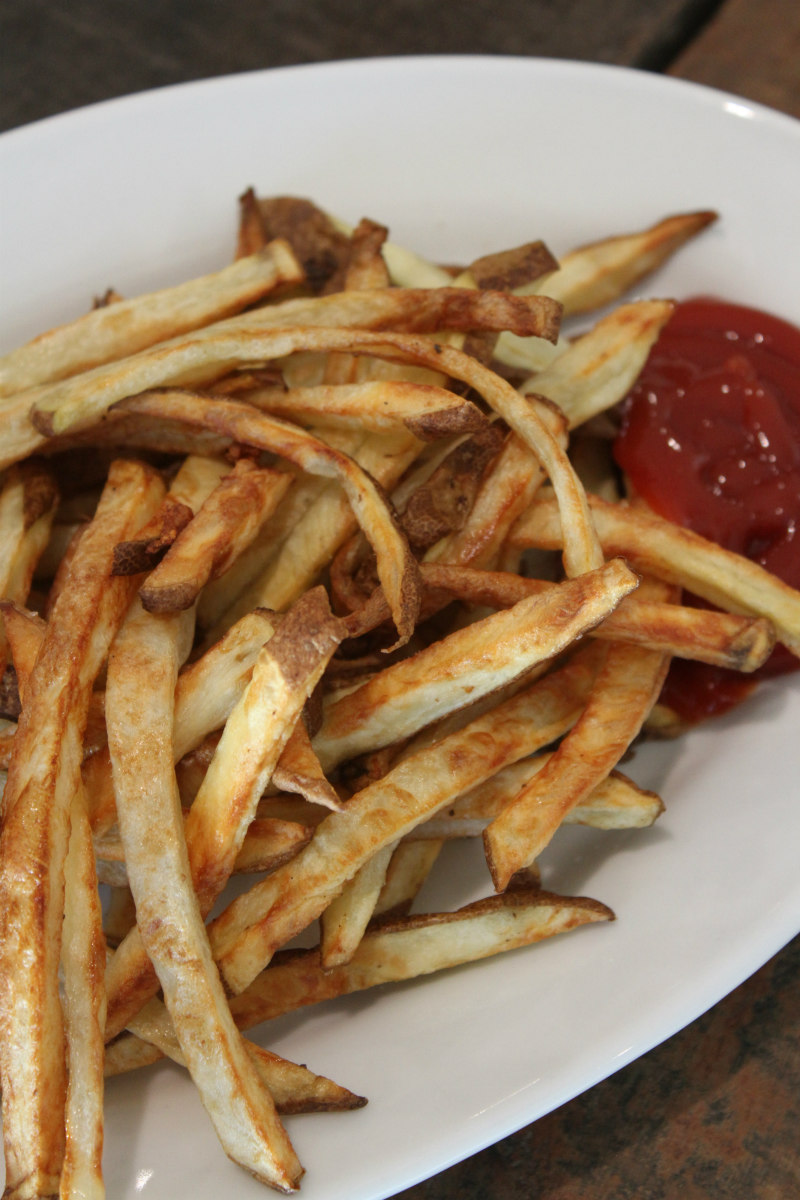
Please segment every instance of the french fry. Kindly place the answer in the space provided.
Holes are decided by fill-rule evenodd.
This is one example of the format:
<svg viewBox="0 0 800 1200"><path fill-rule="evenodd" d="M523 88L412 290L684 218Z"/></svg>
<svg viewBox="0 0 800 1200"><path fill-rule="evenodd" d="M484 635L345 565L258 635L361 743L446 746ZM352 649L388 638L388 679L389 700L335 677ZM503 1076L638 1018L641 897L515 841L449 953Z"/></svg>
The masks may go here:
<svg viewBox="0 0 800 1200"><path fill-rule="evenodd" d="M351 960L372 916L385 881L388 866L395 847L391 843L368 859L338 895L328 905L320 916L320 961L324 969L339 966Z"/></svg>
<svg viewBox="0 0 800 1200"><path fill-rule="evenodd" d="M244 1040L247 1052L262 1081L274 1099L277 1111L282 1114L309 1112L350 1110L364 1106L366 1099L353 1093L330 1080L265 1049L252 1041ZM153 999L130 1025L131 1032L180 1065L186 1065L183 1054L167 1011L159 1000Z"/></svg>
<svg viewBox="0 0 800 1200"><path fill-rule="evenodd" d="M63 1026L58 991L58 977L70 803L80 781L81 741L93 683L130 599L132 585L128 580L109 578L114 544L133 534L151 516L164 491L155 473L135 462L121 460L114 465L94 519L81 538L53 612L31 678L18 729L4 797L5 815L0 844L0 1067L2 1076L4 1133L9 1197L57 1193L64 1149L66 1087Z"/></svg>
<svg viewBox="0 0 800 1200"><path fill-rule="evenodd" d="M242 990L265 967L276 950L319 915L365 861L384 846L394 842L455 797L507 764L540 748L565 731L576 720L575 697L594 670L582 660L548 676L460 730L399 763L388 775L351 797L342 812L330 814L317 828L311 842L295 859L236 899L208 926L214 953L225 981L234 993Z"/></svg>
<svg viewBox="0 0 800 1200"><path fill-rule="evenodd" d="M639 581L619 561L594 574L582 576L457 631L414 656L385 669L363 685L326 704L322 728L312 742L324 768L407 737L425 725L498 689L541 661L552 658L605 616Z"/></svg>
<svg viewBox="0 0 800 1200"><path fill-rule="evenodd" d="M306 1067L291 1062L251 1042L248 1051L257 1061L260 1074L269 1088L280 1114L345 1111L363 1107L367 1100L324 1076L317 1075ZM123 1034L107 1047L105 1064L106 1076L111 1077L150 1065L161 1060L164 1054L157 1046L132 1034Z"/></svg>
<svg viewBox="0 0 800 1200"><path fill-rule="evenodd" d="M233 1022L209 950L197 899L193 891L173 764L171 737L175 682L191 617L188 613L164 616L146 613L136 601L117 639L109 661L106 712L120 826L125 847L128 873L144 947L158 975L184 1055L221 1142L229 1156L259 1178L286 1192L296 1189L302 1170L268 1093L245 1050ZM145 720L141 711L143 694L148 696ZM112 970L122 953L118 949L111 963Z"/></svg>
<svg viewBox="0 0 800 1200"><path fill-rule="evenodd" d="M486 858L497 891L505 890L514 874L533 863L552 837L567 812L582 802L616 765L639 732L662 687L670 661L668 654L619 643L610 643L584 712L545 765L492 821L483 835Z"/></svg>
<svg viewBox="0 0 800 1200"><path fill-rule="evenodd" d="M231 999L231 1010L239 1027L245 1029L301 1007L388 982L410 979L472 961L572 930L583 924L614 919L609 908L590 899L562 897L540 890L510 892L480 900L451 913L422 914L389 922L365 934L349 963L329 970L322 968L318 950L289 952L257 976L246 990Z"/></svg>
<svg viewBox="0 0 800 1200"><path fill-rule="evenodd" d="M231 875L248 826L255 815L256 806L301 709L342 636L345 629L331 616L322 589L308 594L283 621L254 664L252 677L227 721L220 742L186 820L185 839L182 821L179 829L198 914L205 915ZM125 940L110 962L107 977L108 1003L107 1036L114 1037L158 987L148 959L148 947L140 924Z"/></svg>
<svg viewBox="0 0 800 1200"><path fill-rule="evenodd" d="M599 308L616 300L629 288L655 270L683 245L718 219L715 212L706 210L668 217L644 231L607 238L578 248L561 257L559 270L543 282L544 289L563 304L566 315L573 315Z"/></svg>
<svg viewBox="0 0 800 1200"><path fill-rule="evenodd" d="M414 841L404 841L397 845L388 866L384 883L374 908L374 919L389 919L407 915L416 897L435 864L443 844L442 840L432 837Z"/></svg>
<svg viewBox="0 0 800 1200"><path fill-rule="evenodd" d="M391 432L400 424L423 442L447 436L477 431L487 424L487 418L472 402L440 387L408 380L368 380L357 383L325 384L300 388L276 389L270 392L256 391L248 396L248 400L264 410L307 427L322 424L378 432Z"/></svg>
<svg viewBox="0 0 800 1200"><path fill-rule="evenodd" d="M86 799L82 786L78 788L73 798L69 847L65 865L65 900L62 951L62 968L64 980L64 1011L68 1073L65 1128L65 1149L59 1195L65 1200L102 1200L105 1195L102 1172L104 1065L104 1035L106 1000L104 980L105 954L101 909Z"/></svg>
<svg viewBox="0 0 800 1200"><path fill-rule="evenodd" d="M654 649L666 650L672 655L751 673L765 662L775 644L775 631L771 622L762 617L749 617L646 599L635 593L630 600L623 598L616 610L608 615L592 632L595 637L631 642ZM544 592L553 585L545 580L528 578L507 572L480 571L439 563L421 563L421 572L425 589L440 589L471 604L493 607L512 605L524 597Z"/></svg>
<svg viewBox="0 0 800 1200"><path fill-rule="evenodd" d="M651 348L674 310L674 303L667 301L649 300L619 306L595 325L592 330L577 339L550 365L534 375L520 387L521 393L540 395L555 403L566 417L571 430L623 400L640 374Z"/></svg>
<svg viewBox="0 0 800 1200"><path fill-rule="evenodd" d="M507 767L464 795L451 806L411 832L407 838L422 841L481 836L487 825L509 804L552 758L552 752L544 752ZM612 770L581 801L564 813L562 824L581 824L603 829L648 828L664 811L663 801L656 793L640 788L619 771ZM407 841L403 846L411 846L415 841Z"/></svg>
<svg viewBox="0 0 800 1200"><path fill-rule="evenodd" d="M228 566L253 539L286 490L289 480L286 475L270 469L257 467L247 459L242 459L220 482L204 502L192 521L179 533L139 591L144 608L152 612L165 612L188 608L193 604L208 581L223 574Z"/></svg>
<svg viewBox="0 0 800 1200"><path fill-rule="evenodd" d="M800 654L800 594L753 562L720 547L688 529L676 526L647 511L622 504L613 505L592 497L591 504L598 533L607 554L622 554L636 569L681 586L725 610L764 617L774 625L778 639L796 654ZM552 498L545 497L536 502L514 528L512 539L516 545L554 549L560 545L561 535L557 504Z"/></svg>
<svg viewBox="0 0 800 1200"><path fill-rule="evenodd" d="M155 344L216 321L241 310L263 298L281 284L300 282L303 276L302 270L285 242L275 241L264 249L214 274L155 293L98 307L76 321L53 329L0 359L0 397L72 376L108 362L126 357Z"/></svg>

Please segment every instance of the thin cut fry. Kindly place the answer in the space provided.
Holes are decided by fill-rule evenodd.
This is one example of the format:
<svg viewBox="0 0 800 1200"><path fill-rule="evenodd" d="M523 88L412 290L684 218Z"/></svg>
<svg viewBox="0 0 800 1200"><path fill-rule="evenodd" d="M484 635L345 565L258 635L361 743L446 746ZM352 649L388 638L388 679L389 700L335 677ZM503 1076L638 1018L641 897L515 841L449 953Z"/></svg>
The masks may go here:
<svg viewBox="0 0 800 1200"><path fill-rule="evenodd" d="M619 306L560 354L550 366L532 376L521 388L522 393L543 396L558 406L567 418L571 430L624 399L640 374L651 348L674 310L674 305L671 301L651 300Z"/></svg>
<svg viewBox="0 0 800 1200"><path fill-rule="evenodd" d="M65 1152L60 1185L60 1200L102 1200L105 1195L102 1170L103 1128L104 1033L106 1002L104 978L105 952L101 910L86 800L82 787L77 788L72 804L70 840L65 869L65 908L62 951L62 967L64 979L64 1005L68 1074Z"/></svg>
<svg viewBox="0 0 800 1200"><path fill-rule="evenodd" d="M288 487L289 477L271 469L257 467L244 458L222 479L188 525L178 534L139 592L144 608L152 612L168 612L190 607L208 581L223 574L228 566L253 539Z"/></svg>
<svg viewBox="0 0 800 1200"><path fill-rule="evenodd" d="M182 821L180 839L185 851L197 910L204 917L229 879L259 799L301 709L345 631L343 625L330 615L324 592L320 589L305 596L285 618L255 663L251 679L227 721L220 742L186 820L185 841ZM114 1037L158 987L147 959L144 932L140 924L123 942L109 965L107 977L108 1001L107 1036Z"/></svg>
<svg viewBox="0 0 800 1200"><path fill-rule="evenodd" d="M753 562L720 547L688 529L676 526L647 511L622 504L612 505L593 496L591 505L598 532L606 553L623 555L638 570L679 585L728 611L766 617L775 627L779 641L800 656L800 594ZM515 526L511 539L517 545L554 549L561 544L561 532L557 506L553 499L542 497Z"/></svg>
<svg viewBox="0 0 800 1200"><path fill-rule="evenodd" d="M531 864L549 842L567 812L583 801L617 764L639 732L662 687L671 656L622 643L610 643L605 662L599 672L585 710L548 762L490 824L484 835L486 857L497 891L504 890L516 872Z"/></svg>
<svg viewBox="0 0 800 1200"><path fill-rule="evenodd" d="M287 1192L296 1189L302 1170L275 1110L274 1105L236 1031L211 956L190 873L174 771L171 738L173 698L182 644L192 624L188 614L161 616L146 613L136 601L117 639L109 661L106 711L120 826L125 847L128 875L136 903L138 930L158 976L186 1061L227 1154L257 1177ZM148 696L147 713L142 713L142 695Z"/></svg>
<svg viewBox="0 0 800 1200"><path fill-rule="evenodd" d="M231 903L209 928L215 955L223 977L234 992L241 991L266 966L275 950L314 920L366 860L384 846L395 841L462 792L506 765L540 748L565 731L576 719L575 698L594 674L589 662L576 660L427 749L402 761L389 774L352 797L342 812L330 814L316 829L311 842L292 863L278 870Z"/></svg>
<svg viewBox="0 0 800 1200"><path fill-rule="evenodd" d="M326 705L322 728L312 742L325 770L344 760L406 738L419 729L505 685L536 664L561 652L579 635L598 623L639 582L619 560L595 573L579 577L457 631L410 658L384 670L358 688Z"/></svg>
<svg viewBox="0 0 800 1200"><path fill-rule="evenodd" d="M544 281L543 289L563 303L565 315L573 315L601 307L618 299L624 291L656 269L687 241L715 221L718 215L710 210L671 216L641 232L608 238L582 246L565 255L560 261L560 269Z"/></svg>
<svg viewBox="0 0 800 1200"><path fill-rule="evenodd" d="M216 273L158 292L96 308L76 321L53 329L0 359L0 397L39 385L63 379L102 364L128 356L157 343L221 319L254 303L283 283L299 282L304 275L286 242L276 241L263 250Z"/></svg>
<svg viewBox="0 0 800 1200"><path fill-rule="evenodd" d="M321 930L320 959L324 970L350 961L372 916L386 878L387 868L395 847L390 844L375 854L360 868L338 896L334 898L321 915L320 922Z"/></svg>
<svg viewBox="0 0 800 1200"><path fill-rule="evenodd" d="M80 781L81 743L93 683L129 601L132 584L126 579L110 579L111 559L115 542L130 537L153 512L164 491L154 472L133 461L115 462L94 520L82 535L54 610L29 684L27 700L19 722L4 798L5 816L0 844L0 1052L8 1196L52 1195L58 1190L64 1142L65 1072L62 1015L57 991L70 804Z"/></svg>
<svg viewBox="0 0 800 1200"><path fill-rule="evenodd" d="M279 957L251 983L247 990L232 998L231 1009L239 1027L244 1029L301 1007L391 981L408 979L479 959L573 929L585 923L613 919L612 910L593 900L556 896L543 890L510 892L480 900L451 913L423 914L390 922L365 935L349 964L329 970L322 969L318 950L291 952Z"/></svg>

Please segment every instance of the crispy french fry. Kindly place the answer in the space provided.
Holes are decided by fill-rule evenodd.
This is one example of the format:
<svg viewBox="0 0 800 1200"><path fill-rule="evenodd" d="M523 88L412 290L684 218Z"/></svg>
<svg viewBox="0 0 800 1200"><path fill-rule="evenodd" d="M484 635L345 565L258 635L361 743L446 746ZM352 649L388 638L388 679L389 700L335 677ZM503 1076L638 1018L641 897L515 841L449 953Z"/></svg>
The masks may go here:
<svg viewBox="0 0 800 1200"><path fill-rule="evenodd" d="M531 864L546 846L568 811L582 802L618 762L640 730L652 706L657 701L669 665L670 655L621 643L610 643L584 712L540 772L536 773L487 828L483 836L487 860L497 891L505 890L514 874Z"/></svg>
<svg viewBox="0 0 800 1200"><path fill-rule="evenodd" d="M614 919L611 910L593 900L555 896L543 890L510 892L480 900L451 913L424 914L391 922L365 934L350 963L330 970L322 969L318 950L288 953L284 959L279 957L251 983L247 990L232 998L231 1008L238 1025L244 1029L292 1010L383 983L409 979L535 942L590 922Z"/></svg>
<svg viewBox="0 0 800 1200"><path fill-rule="evenodd" d="M710 210L669 216L644 231L607 238L578 248L561 257L559 270L545 280L542 286L563 304L565 313L571 315L599 308L616 300L629 288L656 269L690 239L714 222L718 215Z"/></svg>
<svg viewBox="0 0 800 1200"><path fill-rule="evenodd" d="M66 1086L62 1014L57 990L70 803L80 781L81 741L93 683L129 601L132 587L127 579L110 579L113 546L148 520L164 491L155 473L131 460L115 463L94 519L81 537L34 668L16 737L4 798L5 815L0 845L0 1062L3 1090L3 1119L9 1196L48 1195L58 1191L63 1152Z"/></svg>
<svg viewBox="0 0 800 1200"><path fill-rule="evenodd" d="M408 837L420 841L430 839L436 844L442 839L480 836L486 827L522 790L528 783L551 760L552 752L544 752L505 768L485 782L464 795L451 806L414 830ZM664 811L663 801L656 793L639 787L618 771L612 770L585 798L564 814L562 824L583 824L604 829L641 828L650 826ZM409 847L417 842L412 840L402 844Z"/></svg>
<svg viewBox="0 0 800 1200"><path fill-rule="evenodd" d="M400 740L433 721L480 698L515 679L532 666L561 652L579 635L601 620L639 582L619 561L594 574L582 576L457 631L418 654L389 667L358 688L326 704L322 728L312 742L325 770L354 756Z"/></svg>
<svg viewBox="0 0 800 1200"><path fill-rule="evenodd" d="M360 430L367 429L376 432L391 432L400 424L421 440L428 441L451 435L476 431L486 425L488 419L472 402L443 388L408 380L368 380L357 383L329 384L266 392L257 391L248 396L249 401L268 412L303 425L332 424Z"/></svg>
<svg viewBox="0 0 800 1200"><path fill-rule="evenodd" d="M572 429L623 400L635 382L655 341L674 310L674 305L671 301L649 300L619 306L560 354L551 365L531 377L521 388L522 393L543 396L560 407Z"/></svg>
<svg viewBox="0 0 800 1200"><path fill-rule="evenodd" d="M262 1081L274 1099L277 1111L282 1114L294 1114L304 1112L340 1111L363 1107L367 1101L328 1079L265 1049L252 1041L245 1040L244 1044L248 1054ZM143 1047L151 1046L180 1065L186 1065L168 1013L160 1001L154 998L131 1024L131 1031ZM113 1069L116 1057L114 1047L109 1047L107 1063ZM132 1069L127 1063L125 1069Z"/></svg>
<svg viewBox="0 0 800 1200"><path fill-rule="evenodd" d="M635 568L685 588L727 611L762 616L773 623L780 641L796 654L800 654L800 594L753 562L722 548L687 529L676 526L640 508L611 504L592 497L591 504L597 529L607 554L622 554ZM518 521L511 538L518 545L556 549L562 540L557 504L550 498L542 498Z"/></svg>
<svg viewBox="0 0 800 1200"><path fill-rule="evenodd" d="M192 627L189 613L164 616L146 613L136 601L117 639L109 661L106 712L120 826L143 945L158 975L180 1044L193 1078L226 1153L257 1177L287 1192L296 1189L302 1170L270 1098L234 1025L211 957L198 903L192 887L173 763L171 732L175 685L185 637ZM145 719L141 711L143 694L148 696ZM113 970L121 953L119 949L110 963Z"/></svg>
<svg viewBox="0 0 800 1200"><path fill-rule="evenodd" d="M581 659L550 675L453 734L401 762L390 773L351 798L342 812L330 814L317 828L309 846L294 860L236 899L209 925L212 946L223 977L234 992L241 991L266 966L275 950L319 915L365 861L384 846L394 842L467 788L475 785L508 763L528 755L565 731L576 718L576 697L594 674L591 664Z"/></svg>
<svg viewBox="0 0 800 1200"><path fill-rule="evenodd" d="M102 1200L105 1195L102 1172L104 1068L104 1034L106 1003L104 978L105 954L101 909L86 799L82 787L78 787L72 802L70 841L65 867L65 901L62 949L62 968L64 980L64 1009L68 1074L65 1131L65 1149L60 1186L61 1200Z"/></svg>
<svg viewBox="0 0 800 1200"><path fill-rule="evenodd" d="M262 793L302 707L343 634L343 625L331 616L322 589L306 595L284 619L255 662L252 677L226 723L225 730L186 821L185 840L182 824L180 836L187 858L187 870L194 889L192 895L199 914L205 915L227 882ZM140 924L118 949L108 968L108 1037L115 1036L157 988L157 981L148 963L147 944Z"/></svg>
<svg viewBox="0 0 800 1200"><path fill-rule="evenodd" d="M270 469L257 467L244 458L220 482L204 502L192 521L179 533L139 591L144 608L152 612L176 611L190 607L208 581L223 574L227 567L252 540L281 498L290 482L286 475Z"/></svg>
<svg viewBox="0 0 800 1200"><path fill-rule="evenodd" d="M157 343L221 319L258 301L281 284L301 281L302 271L286 242L276 241L262 250L216 273L158 292L96 308L72 323L53 329L0 359L0 398L42 384L57 381L111 361L126 357Z"/></svg>
<svg viewBox="0 0 800 1200"><path fill-rule="evenodd" d="M645 599L635 594L630 600L626 599L591 632L599 638L620 640L668 652L672 655L751 673L764 663L774 647L776 638L773 624L764 617L750 617ZM423 563L420 567L425 588L440 589L472 604L493 607L512 604L525 596L541 593L554 585L544 580L531 579L507 572L476 571L440 563Z"/></svg>
<svg viewBox="0 0 800 1200"><path fill-rule="evenodd" d="M414 841L403 841L396 846L386 872L386 877L374 910L374 918L389 919L407 915L413 902L431 871L442 848L442 840L433 837Z"/></svg>
<svg viewBox="0 0 800 1200"><path fill-rule="evenodd" d="M387 869L395 847L389 844L372 856L356 873L339 894L329 904L320 917L321 936L320 947L320 960L324 969L339 966L351 960L372 916L386 878Z"/></svg>

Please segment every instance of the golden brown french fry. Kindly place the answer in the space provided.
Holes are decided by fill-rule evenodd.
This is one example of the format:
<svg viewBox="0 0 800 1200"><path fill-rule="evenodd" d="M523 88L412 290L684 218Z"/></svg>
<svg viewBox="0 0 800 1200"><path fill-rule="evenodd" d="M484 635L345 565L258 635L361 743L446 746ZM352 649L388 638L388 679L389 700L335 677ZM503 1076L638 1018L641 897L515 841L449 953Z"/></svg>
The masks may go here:
<svg viewBox="0 0 800 1200"><path fill-rule="evenodd" d="M62 1014L57 990L70 803L80 781L81 745L92 685L130 600L131 581L109 578L114 544L130 536L149 518L163 495L163 486L153 471L131 460L114 463L95 518L82 534L51 617L31 678L18 729L4 797L5 816L0 843L0 1059L7 1172L6 1190L9 1197L57 1193L63 1153L66 1085Z"/></svg>
<svg viewBox="0 0 800 1200"><path fill-rule="evenodd" d="M231 1009L239 1027L244 1029L297 1008L385 983L405 980L472 961L535 942L590 922L614 919L611 910L594 900L557 896L541 890L513 891L483 899L450 913L422 914L393 921L365 934L350 963L328 970L322 968L317 949L278 958L241 993L231 999Z"/></svg>
<svg viewBox="0 0 800 1200"><path fill-rule="evenodd" d="M318 826L311 841L297 858L236 899L209 926L213 949L223 977L233 992L241 991L262 970L277 949L319 915L365 861L384 846L393 843L456 796L509 763L539 749L568 728L576 718L576 699L595 672L583 657L556 671L460 730L399 763L386 776L351 797L342 812L329 814Z"/></svg>
<svg viewBox="0 0 800 1200"><path fill-rule="evenodd" d="M59 1192L61 1200L102 1200L105 1195L102 1170L103 1129L105 992L105 944L92 841L85 794L79 785L73 798L69 847L65 865L65 904L61 961L64 984L64 1011L68 1073L65 1150Z"/></svg>
<svg viewBox="0 0 800 1200"><path fill-rule="evenodd" d="M387 869L395 847L390 843L363 864L338 895L328 905L320 917L321 938L320 943L320 960L324 970L344 964L351 960L372 916L386 878Z"/></svg>
<svg viewBox="0 0 800 1200"><path fill-rule="evenodd" d="M198 912L205 916L229 879L259 799L302 708L344 633L343 624L331 616L323 589L317 589L307 595L285 616L253 666L252 676L227 721L221 739L186 820L185 833L181 822L181 835ZM108 1003L107 1036L114 1037L158 987L148 961L146 941L140 926L128 935L109 965L107 976Z"/></svg>
<svg viewBox="0 0 800 1200"><path fill-rule="evenodd" d="M577 339L547 367L533 375L520 389L526 395L534 394L545 397L561 409L571 430L623 400L637 379L655 341L674 310L674 303L666 300L647 300L619 306L601 320L587 333Z"/></svg>
<svg viewBox="0 0 800 1200"><path fill-rule="evenodd" d="M597 529L607 554L622 554L636 569L683 587L727 611L765 617L775 626L778 640L800 656L800 594L753 562L724 549L689 530L672 524L647 511L622 504L613 505L594 497L590 502ZM561 531L557 505L553 499L543 496L519 521L511 534L515 545L554 549L561 544Z"/></svg>
<svg viewBox="0 0 800 1200"><path fill-rule="evenodd" d="M278 1112L282 1114L346 1111L363 1107L367 1100L322 1075L317 1075L307 1068L283 1059L254 1043L250 1043L250 1053L258 1059L258 1067L274 1098ZM106 1053L106 1076L111 1077L147 1066L162 1059L162 1050L132 1034L124 1034L108 1046Z"/></svg>
<svg viewBox="0 0 800 1200"><path fill-rule="evenodd" d="M765 618L744 616L642 598L636 593L630 599L624 598L616 610L608 615L592 632L595 637L625 641L668 652L672 655L751 673L763 664L773 649L776 638L773 625ZM440 589L471 604L494 607L516 604L523 597L542 593L553 586L551 582L521 576L503 571L483 571L434 562L421 564L422 579L426 589Z"/></svg>
<svg viewBox="0 0 800 1200"><path fill-rule="evenodd" d="M277 1111L282 1114L350 1110L365 1106L366 1098L357 1095L330 1080L267 1050L254 1042L245 1040L247 1052L264 1084L274 1099ZM156 1059L147 1050L155 1050L158 1057L164 1054L180 1065L186 1064L167 1011L159 1000L153 999L131 1024L131 1031L143 1051L141 1066ZM116 1042L107 1051L107 1073L118 1073L117 1067L127 1071L140 1064L131 1061L130 1049L123 1062L119 1060Z"/></svg>
<svg viewBox="0 0 800 1200"><path fill-rule="evenodd" d="M208 581L223 574L231 562L249 545L288 487L289 479L285 474L258 466L243 458L218 484L196 513L193 520L179 533L141 588L139 593L144 607L150 612L168 612L190 607Z"/></svg>
<svg viewBox="0 0 800 1200"><path fill-rule="evenodd" d="M536 664L563 651L579 635L596 625L622 598L637 586L638 581L619 560L599 570L566 582L454 632L415 655L385 669L359 687L325 704L323 726L312 742L325 770L347 759L403 739L423 727L505 685Z"/></svg>
<svg viewBox="0 0 800 1200"><path fill-rule="evenodd" d="M552 752L544 752L507 767L464 795L452 805L411 832L403 846L409 846L430 838L436 843L443 839L480 836L486 827L522 790L529 782L551 760ZM563 815L562 824L583 824L602 829L641 828L650 826L664 811L663 801L656 793L640 788L619 771L612 770L583 800Z"/></svg>
<svg viewBox="0 0 800 1200"><path fill-rule="evenodd" d="M414 900L431 871L442 848L442 840L431 837L414 841L407 840L397 844L387 869L385 881L375 906L374 917L386 920L407 915Z"/></svg>
<svg viewBox="0 0 800 1200"><path fill-rule="evenodd" d="M296 1189L302 1170L273 1104L234 1026L211 955L191 877L173 763L172 716L177 672L193 622L189 613L162 616L147 613L136 600L117 638L108 662L106 716L117 798L117 811L142 943L157 973L185 1059L222 1144L228 1155L258 1178L287 1192ZM122 951L118 949L110 964L112 971Z"/></svg>
<svg viewBox="0 0 800 1200"><path fill-rule="evenodd" d="M334 385L328 384L305 387L252 392L248 397L249 402L274 415L294 421L306 427L322 424L378 432L391 432L401 424L422 441L475 431L487 425L487 417L472 402L441 387L409 380L380 379Z"/></svg>
<svg viewBox="0 0 800 1200"><path fill-rule="evenodd" d="M176 762L198 746L208 734L222 727L245 689L261 649L273 634L276 626L275 615L261 608L247 614L199 658L183 668L176 684L173 741Z"/></svg>
<svg viewBox="0 0 800 1200"><path fill-rule="evenodd" d="M541 770L534 775L488 827L483 836L487 861L497 891L504 890L515 873L531 864L549 842L567 812L587 798L598 783L614 768L639 732L662 687L671 656L634 646L611 642L582 715Z"/></svg>
<svg viewBox="0 0 800 1200"><path fill-rule="evenodd" d="M213 274L157 292L99 307L71 323L53 329L0 359L0 397L78 374L96 366L126 357L157 343L221 319L245 308L261 299L281 284L299 282L304 275L286 242L276 241L264 249Z"/></svg>
<svg viewBox="0 0 800 1200"><path fill-rule="evenodd" d="M579 247L560 258L560 269L541 284L546 292L563 303L566 316L599 308L616 300L629 288L655 270L686 242L714 222L718 215L711 211L699 211L671 216L640 232L611 237Z"/></svg>

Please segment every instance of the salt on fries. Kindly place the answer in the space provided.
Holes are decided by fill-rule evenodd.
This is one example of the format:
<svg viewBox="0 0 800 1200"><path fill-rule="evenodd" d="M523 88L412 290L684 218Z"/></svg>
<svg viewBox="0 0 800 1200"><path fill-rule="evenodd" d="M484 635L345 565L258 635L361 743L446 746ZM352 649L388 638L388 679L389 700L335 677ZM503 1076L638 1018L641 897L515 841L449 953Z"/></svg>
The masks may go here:
<svg viewBox="0 0 800 1200"><path fill-rule="evenodd" d="M0 359L0 649L4 662L0 767L6 774L0 854L0 1054L7 1196L102 1197L103 1078L168 1057L189 1069L227 1155L277 1190L295 1191L303 1173L279 1114L357 1108L364 1098L244 1037L246 1031L290 1010L393 980L410 979L614 917L601 902L542 890L537 861L563 823L643 829L665 806L616 769L652 716L672 656L754 671L779 640L800 654L800 596L758 568L616 496L591 425L626 396L674 305L667 299L620 303L572 341L561 330L561 316L608 307L715 218L707 211L669 217L648 229L577 248L558 263L540 241L481 257L457 272L420 259L367 219L351 230L307 201L243 195L235 261L215 274L130 301L117 296ZM411 911L444 843L456 837L483 838L494 894L448 914ZM285 945L319 919L320 946L293 952ZM725 611L682 607L678 588L687 587ZM548 552L547 573L537 577L531 553Z"/></svg>

